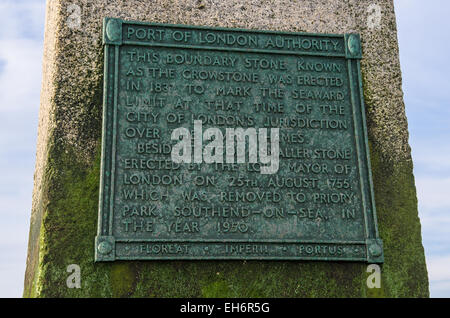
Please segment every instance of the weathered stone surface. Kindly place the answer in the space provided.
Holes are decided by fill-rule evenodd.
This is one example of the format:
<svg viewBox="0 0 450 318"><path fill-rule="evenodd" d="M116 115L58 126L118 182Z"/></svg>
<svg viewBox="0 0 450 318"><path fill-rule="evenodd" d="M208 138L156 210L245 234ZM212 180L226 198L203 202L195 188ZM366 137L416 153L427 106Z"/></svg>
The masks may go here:
<svg viewBox="0 0 450 318"><path fill-rule="evenodd" d="M128 1L48 0L46 22L43 73L36 168L24 297L133 297L148 296L185 297L208 296L231 297L372 297L428 297L428 281L421 235L405 112L403 101L394 9L392 0L347 0L281 1L261 0L247 1L180 0ZM382 267L382 289L368 289L366 285L366 263L319 262L203 261L94 263L93 245L97 224L103 77L103 53L101 41L102 19L106 16L143 21L242 28L327 33L344 33L357 32L361 34L363 57L361 61L377 211L380 235L384 242L385 263ZM81 289L69 289L66 285L68 264L78 264L81 268ZM376 10L381 8L379 20Z"/></svg>

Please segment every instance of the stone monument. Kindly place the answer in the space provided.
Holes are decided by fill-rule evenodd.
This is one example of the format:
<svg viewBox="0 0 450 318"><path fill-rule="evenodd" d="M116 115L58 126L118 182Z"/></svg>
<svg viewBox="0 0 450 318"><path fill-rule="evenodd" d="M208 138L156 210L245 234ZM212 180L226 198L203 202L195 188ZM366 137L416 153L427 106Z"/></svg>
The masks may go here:
<svg viewBox="0 0 450 318"><path fill-rule="evenodd" d="M393 1L222 1L208 0L112 1L79 1L49 0L47 4L42 87L34 191L24 297L428 297L428 284L402 93ZM373 270L378 276L376 283L369 283Z"/></svg>

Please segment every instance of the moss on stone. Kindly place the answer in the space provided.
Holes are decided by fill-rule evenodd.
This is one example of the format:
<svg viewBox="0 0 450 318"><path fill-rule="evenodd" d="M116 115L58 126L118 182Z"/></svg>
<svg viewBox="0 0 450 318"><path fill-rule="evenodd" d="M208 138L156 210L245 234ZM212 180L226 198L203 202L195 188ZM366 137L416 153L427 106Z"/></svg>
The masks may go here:
<svg viewBox="0 0 450 318"><path fill-rule="evenodd" d="M77 162L69 149L54 147L50 153L48 174L51 187L49 201L42 221L39 269L34 285L29 291L29 297L231 297L428 297L428 283L421 239L411 162L384 162L379 150L371 149L372 168L380 233L385 246L385 263L382 268L382 289L368 289L365 283L367 279L366 265L361 263L334 262L254 261L175 261L94 263L94 241L97 225L98 196L100 157L98 152L91 166ZM68 264L80 264L82 289L70 289L66 287L67 269Z"/></svg>
<svg viewBox="0 0 450 318"><path fill-rule="evenodd" d="M230 285L228 285L226 281L214 281L214 282L210 284L203 287L201 291L201 296L207 298L216 298L220 297L227 298L237 297L237 295L232 290Z"/></svg>
<svg viewBox="0 0 450 318"><path fill-rule="evenodd" d="M412 161L394 162L382 160L381 150L372 147L371 156L375 196L380 235L383 239L385 260L382 275L382 285L386 296L393 297L429 297L428 280L423 247L421 241L421 228L417 210L416 191L414 181Z"/></svg>
<svg viewBox="0 0 450 318"><path fill-rule="evenodd" d="M136 283L136 279L132 264L124 262L116 262L109 267L111 267L110 276L111 276L110 281L110 286L112 293L112 297L127 297L131 296L134 292L134 287Z"/></svg>
<svg viewBox="0 0 450 318"><path fill-rule="evenodd" d="M99 154L91 166L75 162L70 151L54 149L52 153L50 174L52 182L51 197L44 216L42 225L39 269L37 281L30 291L29 296L51 297L243 297L428 297L428 281L421 243L411 162L399 162L395 164L383 161L378 151L372 149L371 154L380 234L384 241L385 251L385 263L382 267L382 289L367 289L366 282L368 275L365 263L334 262L256 261L177 261L94 263L94 241L97 224L99 169ZM70 289L66 287L67 269L68 264L77 264L81 266L82 289Z"/></svg>

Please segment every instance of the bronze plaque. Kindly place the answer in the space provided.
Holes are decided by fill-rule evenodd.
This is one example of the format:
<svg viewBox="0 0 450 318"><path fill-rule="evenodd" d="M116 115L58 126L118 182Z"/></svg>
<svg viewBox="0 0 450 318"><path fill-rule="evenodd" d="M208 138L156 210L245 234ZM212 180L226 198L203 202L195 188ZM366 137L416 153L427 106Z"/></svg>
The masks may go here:
<svg viewBox="0 0 450 318"><path fill-rule="evenodd" d="M105 18L104 23L104 99L102 155L98 232L95 244L96 261L173 259L196 260L225 259L302 260L383 262L382 242L378 235L370 166L360 68L361 50L359 34L316 34L230 29L134 22Z"/></svg>

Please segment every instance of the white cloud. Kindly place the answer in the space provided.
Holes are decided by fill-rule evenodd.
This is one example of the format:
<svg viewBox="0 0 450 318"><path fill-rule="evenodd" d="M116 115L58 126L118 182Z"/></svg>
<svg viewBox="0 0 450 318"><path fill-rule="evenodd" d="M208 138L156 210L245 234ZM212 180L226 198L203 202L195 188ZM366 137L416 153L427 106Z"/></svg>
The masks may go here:
<svg viewBox="0 0 450 318"><path fill-rule="evenodd" d="M43 40L43 16L45 8L45 0L27 0L23 1L19 0L3 0L0 4L0 16L2 23L2 28L0 28L0 38L5 39L32 38L41 41Z"/></svg>
<svg viewBox="0 0 450 318"><path fill-rule="evenodd" d="M419 200L419 204L423 207L428 210L435 209L450 208L450 177L442 178L434 177L416 177L416 184Z"/></svg>
<svg viewBox="0 0 450 318"><path fill-rule="evenodd" d="M448 69L446 52L450 51L450 42L445 40L447 36L444 30L448 30L448 17L450 13L450 2L446 0L425 2L421 1L407 0L395 0L395 7L397 15L397 21L399 36L400 58L404 80L404 87L406 91L406 99L411 98L407 96L422 97L424 103L416 105L426 110L429 102L428 97L432 100L449 100L450 94L448 87L450 87L450 80L446 75L445 69Z"/></svg>
<svg viewBox="0 0 450 318"><path fill-rule="evenodd" d="M448 298L450 294L450 280L448 281L435 281L430 283L430 294L432 298Z"/></svg>
<svg viewBox="0 0 450 318"><path fill-rule="evenodd" d="M41 77L42 45L39 41L26 39L10 40L6 40L0 39L0 59L2 63L2 72L0 75L0 90L2 94L0 94L0 111L22 112L27 111L32 111L36 112L39 107L39 96Z"/></svg>
<svg viewBox="0 0 450 318"><path fill-rule="evenodd" d="M412 146L412 152L414 167L414 171L417 178L429 176L430 173L435 173L434 176L439 179L450 178L450 144L446 144L446 138L430 140L417 141L421 137L417 135L416 141ZM426 137L422 139L427 139Z"/></svg>
<svg viewBox="0 0 450 318"><path fill-rule="evenodd" d="M449 268L450 260L450 256L444 256L442 257L432 257L428 259L427 264L429 274L429 278L430 282L431 292L434 297L448 297L450 290L450 266Z"/></svg>

